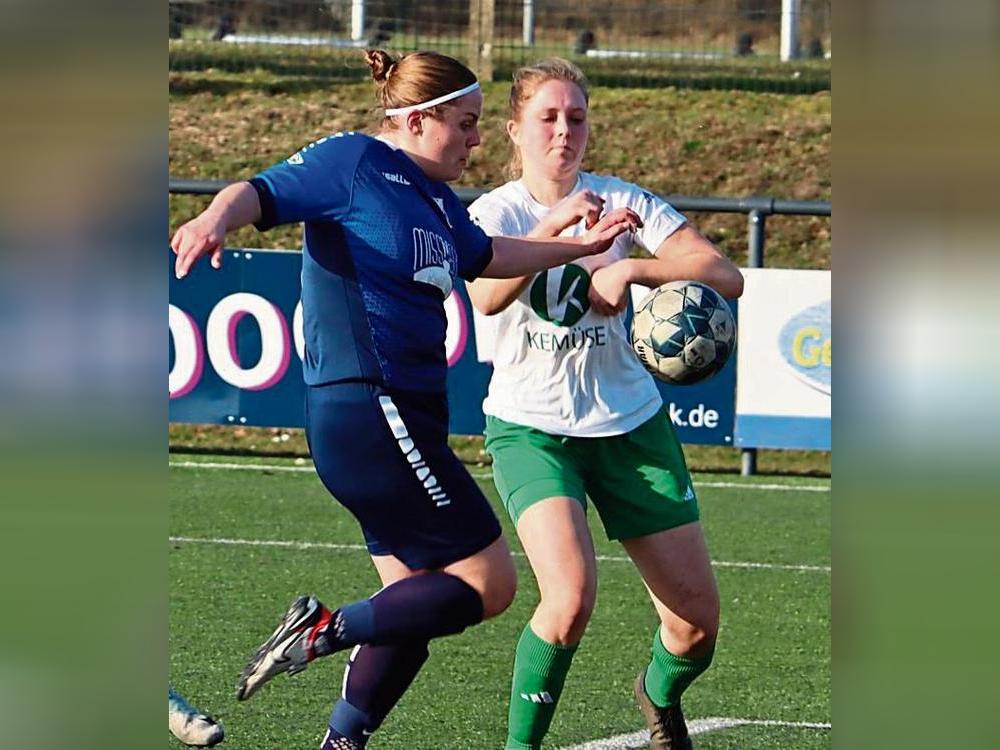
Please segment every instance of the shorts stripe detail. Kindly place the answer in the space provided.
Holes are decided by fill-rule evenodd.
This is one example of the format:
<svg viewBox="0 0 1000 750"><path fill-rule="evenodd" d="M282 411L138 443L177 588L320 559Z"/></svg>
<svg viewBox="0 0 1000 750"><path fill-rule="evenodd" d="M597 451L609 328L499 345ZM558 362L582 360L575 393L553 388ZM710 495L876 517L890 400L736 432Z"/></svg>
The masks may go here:
<svg viewBox="0 0 1000 750"><path fill-rule="evenodd" d="M393 433L394 437L401 441L401 449L403 439L408 439L408 432L403 422L396 406L388 396L379 396L379 403L385 415L388 424Z"/></svg>
<svg viewBox="0 0 1000 750"><path fill-rule="evenodd" d="M440 485L430 469L422 459L420 452L414 446L414 442L410 436L398 410L391 397L383 395L378 398L380 406L385 416L388 425L397 441L401 451L407 460L417 479L423 486L437 507L441 507L449 505L451 501Z"/></svg>

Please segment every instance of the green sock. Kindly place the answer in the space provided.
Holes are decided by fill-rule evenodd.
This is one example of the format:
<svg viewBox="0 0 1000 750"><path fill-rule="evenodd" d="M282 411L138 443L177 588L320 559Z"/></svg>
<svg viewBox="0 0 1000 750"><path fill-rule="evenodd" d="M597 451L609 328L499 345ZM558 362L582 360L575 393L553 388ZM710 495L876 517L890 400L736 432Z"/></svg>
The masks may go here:
<svg viewBox="0 0 1000 750"><path fill-rule="evenodd" d="M549 727L577 646L562 646L548 643L537 636L528 622L523 631L516 648L508 722L508 736L505 750L540 750L541 742Z"/></svg>
<svg viewBox="0 0 1000 750"><path fill-rule="evenodd" d="M647 694L653 703L660 707L670 706L679 701L682 694L695 679L709 667L714 654L714 649L704 656L695 658L679 657L669 652L662 643L659 627L654 632L651 661L646 670L644 686Z"/></svg>

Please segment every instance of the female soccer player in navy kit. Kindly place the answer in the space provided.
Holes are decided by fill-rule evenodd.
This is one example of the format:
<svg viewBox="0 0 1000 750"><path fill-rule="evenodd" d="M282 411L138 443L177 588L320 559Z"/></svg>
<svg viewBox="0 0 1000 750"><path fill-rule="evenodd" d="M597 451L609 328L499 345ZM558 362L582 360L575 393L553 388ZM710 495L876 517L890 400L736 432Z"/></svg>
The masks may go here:
<svg viewBox="0 0 1000 750"><path fill-rule="evenodd" d="M305 338L306 433L319 476L331 493L357 517L384 588L369 598L329 610L313 596L298 598L244 670L236 694L243 701L274 675L301 671L314 658L353 647L341 698L334 708L322 750L361 748L413 680L427 656L428 640L457 632L504 611L512 600L516 584L514 568L497 520L480 490L448 447L444 302L456 277L516 277L606 250L617 235L642 225L636 213L625 208L605 215L583 237L539 240L487 236L473 222L446 183L459 177L478 138L482 96L474 74L454 59L430 52L416 52L397 61L379 49L366 53L384 115L378 137L346 132L323 138L248 181L225 187L202 214L181 227L172 239L178 277L183 277L198 258L210 254L213 267L220 267L225 232L252 223L260 229L291 222L305 222L302 280L303 325Z"/></svg>

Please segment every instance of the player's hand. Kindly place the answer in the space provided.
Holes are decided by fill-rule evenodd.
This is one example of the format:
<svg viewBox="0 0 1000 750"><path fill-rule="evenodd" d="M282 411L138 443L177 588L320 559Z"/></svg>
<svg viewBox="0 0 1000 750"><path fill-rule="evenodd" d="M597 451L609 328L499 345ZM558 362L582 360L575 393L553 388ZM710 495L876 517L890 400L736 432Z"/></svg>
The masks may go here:
<svg viewBox="0 0 1000 750"><path fill-rule="evenodd" d="M597 269L592 273L588 295L591 306L598 314L610 316L623 312L627 305L630 283L627 273L627 264L622 261L618 261Z"/></svg>
<svg viewBox="0 0 1000 750"><path fill-rule="evenodd" d="M209 255L212 268L221 269L224 243L227 226L224 218L211 211L207 210L181 226L174 235L171 241L171 247L177 257L175 263L175 274L178 279L183 278L198 259L205 255Z"/></svg>
<svg viewBox="0 0 1000 750"><path fill-rule="evenodd" d="M595 255L606 251L611 245L616 237L626 231L634 231L643 226L642 219L630 208L618 208L603 216L583 237L583 243L586 248L586 254Z"/></svg>
<svg viewBox="0 0 1000 750"><path fill-rule="evenodd" d="M563 199L553 206L540 223L544 228L549 236L557 236L565 229L578 223L581 219L585 220L586 229L591 229L597 222L604 209L605 200L591 190L581 190Z"/></svg>

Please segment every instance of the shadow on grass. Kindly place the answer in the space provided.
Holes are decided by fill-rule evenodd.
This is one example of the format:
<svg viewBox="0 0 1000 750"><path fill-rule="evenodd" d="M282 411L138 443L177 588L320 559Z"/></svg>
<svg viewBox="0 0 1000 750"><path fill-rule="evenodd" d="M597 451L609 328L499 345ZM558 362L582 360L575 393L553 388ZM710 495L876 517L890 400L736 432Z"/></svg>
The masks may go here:
<svg viewBox="0 0 1000 750"><path fill-rule="evenodd" d="M358 53L337 51L318 51L260 49L246 50L207 46L171 50L169 64L170 73L187 74L172 77L170 93L181 94L208 92L221 94L249 90L290 93L318 90L332 85L368 80L369 72ZM699 90L734 90L765 93L810 94L831 89L831 69L829 65L810 62L791 68L768 63L739 60L729 64L713 64L674 62L638 66L629 61L594 62L580 60L590 82L596 86L646 88L670 87ZM512 60L497 60L494 65L493 81L509 81L513 73L524 61ZM219 80L219 74L240 75L242 80Z"/></svg>
<svg viewBox="0 0 1000 750"><path fill-rule="evenodd" d="M308 93L325 90L338 84L359 82L367 79L350 71L337 70L319 71L315 67L285 66L273 66L288 69L279 73L268 66L264 72L284 76L280 79L258 80L253 78L235 79L222 79L198 76L196 70L179 69L175 72L196 74L173 77L169 85L169 94L182 96L209 93L222 96L245 91L254 91L270 94L285 94ZM633 77L614 72L598 72L587 75L592 85L612 87L625 86L636 88L673 88L695 90L729 90L762 93L795 94L813 94L830 89L830 78L826 77L796 81L736 75L704 75L700 76L659 74ZM510 77L499 70L494 80L503 80ZM245 72L262 72L259 67Z"/></svg>
<svg viewBox="0 0 1000 750"><path fill-rule="evenodd" d="M594 85L611 87L626 85L633 88L661 88L672 87L680 89L701 90L728 90L761 93L796 94L812 94L832 89L829 77L803 80L785 79L775 79L736 75L719 75L693 76L662 74L649 75L633 78L627 78L615 73L595 72L587 75L589 81Z"/></svg>
<svg viewBox="0 0 1000 750"><path fill-rule="evenodd" d="M361 78L337 77L326 75L304 76L265 80L243 79L224 79L200 76L196 74L172 77L169 83L169 94L176 96L190 96L207 93L218 96L224 96L244 92L256 92L268 95L291 94L306 94L318 91L325 91L338 84L357 82Z"/></svg>
<svg viewBox="0 0 1000 750"><path fill-rule="evenodd" d="M816 451L760 451L759 452L758 476L773 476L830 478L830 454ZM171 444L168 454L180 456L186 455L254 458L311 459L309 452L300 448L276 449L262 449L239 446L206 445L202 446ZM739 452L729 447L724 451L706 446L686 445L685 452L691 472L740 475ZM475 445L453 447L460 460L470 468L488 468L490 461L485 460Z"/></svg>

